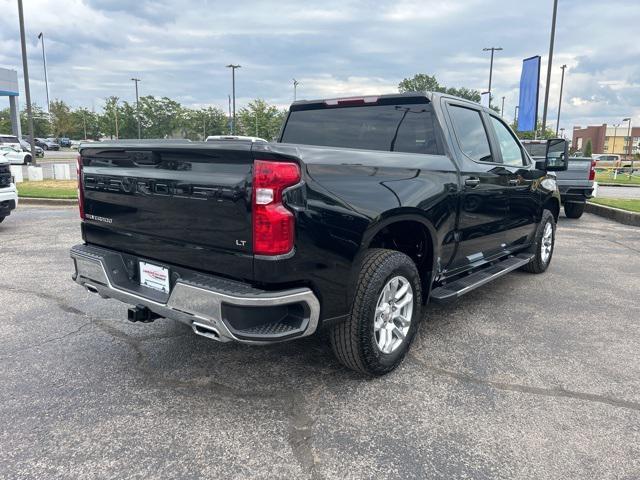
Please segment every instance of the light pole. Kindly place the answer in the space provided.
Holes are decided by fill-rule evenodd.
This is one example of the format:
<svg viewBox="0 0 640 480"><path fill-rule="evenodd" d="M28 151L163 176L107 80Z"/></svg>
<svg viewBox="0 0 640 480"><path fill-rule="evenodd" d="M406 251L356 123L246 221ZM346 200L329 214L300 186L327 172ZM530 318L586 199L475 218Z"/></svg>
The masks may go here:
<svg viewBox="0 0 640 480"><path fill-rule="evenodd" d="M557 119L556 130L556 138L558 134L558 132L560 119L561 107L562 103L563 87L565 72L565 68L566 70L567 66L566 64L561 66L562 73L560 91L559 102Z"/></svg>
<svg viewBox="0 0 640 480"><path fill-rule="evenodd" d="M561 133L560 137L564 139L565 137L565 133L564 135L565 128L560 128L560 135Z"/></svg>
<svg viewBox="0 0 640 480"><path fill-rule="evenodd" d="M617 135L617 128L622 124L613 124L614 128L613 144L611 147L611 152L609 153L615 154L615 146Z"/></svg>
<svg viewBox="0 0 640 480"><path fill-rule="evenodd" d="M483 48L483 51L491 51L490 67L489 82L488 90L489 96L489 109L491 106L491 94L492 78L492 74L494 55L495 51L501 51L504 49L501 47L486 47L488 48Z"/></svg>
<svg viewBox="0 0 640 480"><path fill-rule="evenodd" d="M41 40L42 48L42 53L44 69L45 84L46 94L47 108L47 112L50 113L50 102L48 82L47 66L46 62L45 47L45 41L43 32L40 32L37 38Z"/></svg>
<svg viewBox="0 0 640 480"><path fill-rule="evenodd" d="M293 79L294 98L294 103L297 99L297 87L299 84L299 82L294 78Z"/></svg>
<svg viewBox="0 0 640 480"><path fill-rule="evenodd" d="M235 70L242 67L238 64L230 64L225 67L231 68L232 72L232 93L233 101L232 99L233 108L231 128L231 132L232 136L235 132L236 116L236 106L235 83Z"/></svg>
<svg viewBox="0 0 640 480"><path fill-rule="evenodd" d="M141 79L134 77L135 78L131 78L131 81L135 82L136 104L136 112L138 127L138 139L141 139L141 124L139 106L139 97L138 84L141 80Z"/></svg>
<svg viewBox="0 0 640 480"><path fill-rule="evenodd" d="M554 0L554 3L552 19L552 24L550 42L546 84L545 91L545 97L543 111L542 130L544 135L546 128L547 113L551 75L553 55L554 44L555 38L556 20L557 12L558 0Z"/></svg>
<svg viewBox="0 0 640 480"><path fill-rule="evenodd" d="M502 99L501 116L504 117L504 110L505 96L503 96Z"/></svg>
<svg viewBox="0 0 640 480"><path fill-rule="evenodd" d="M632 154L632 148L631 127L631 118L629 117L630 118L625 118L621 121L626 122L628 122L628 132L627 136L628 144L628 157L632 157L631 158L631 168L629 174L629 178L631 178L634 170L634 160Z"/></svg>
<svg viewBox="0 0 640 480"><path fill-rule="evenodd" d="M25 37L24 18L22 0L18 0L19 25L20 29L21 45L23 65L24 84L27 107L28 127L30 138L32 161L32 166L37 166L35 150L35 143L33 121L30 91L26 45Z"/></svg>
<svg viewBox="0 0 640 480"><path fill-rule="evenodd" d="M519 105L516 105L514 115L514 122L516 125L517 126L518 119L518 115Z"/></svg>

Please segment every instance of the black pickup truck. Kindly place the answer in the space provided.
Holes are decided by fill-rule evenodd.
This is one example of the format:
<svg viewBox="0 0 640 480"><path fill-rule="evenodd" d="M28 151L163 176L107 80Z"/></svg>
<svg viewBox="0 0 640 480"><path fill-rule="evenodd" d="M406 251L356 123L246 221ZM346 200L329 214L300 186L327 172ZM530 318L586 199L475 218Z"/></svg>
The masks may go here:
<svg viewBox="0 0 640 480"><path fill-rule="evenodd" d="M393 370L405 355L416 332L425 302L448 302L518 267L537 274L546 270L551 260L560 201L555 179L546 171L566 169L567 143L560 139L548 142L549 159L537 168L509 127L494 112L471 102L440 94L403 94L296 102L291 107L278 142L221 141L204 143L122 142L81 145L78 164L79 198L83 243L70 249L75 268L73 279L94 294L128 303L128 320L146 322L162 316L189 324L195 333L214 340L261 344L301 338L326 328L337 358L347 367L376 376Z"/></svg>

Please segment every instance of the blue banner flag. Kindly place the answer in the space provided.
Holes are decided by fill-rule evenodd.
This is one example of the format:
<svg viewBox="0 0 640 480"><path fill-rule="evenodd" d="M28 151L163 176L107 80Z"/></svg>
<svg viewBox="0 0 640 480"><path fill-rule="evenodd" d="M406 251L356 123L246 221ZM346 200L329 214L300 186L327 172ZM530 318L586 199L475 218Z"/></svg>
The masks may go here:
<svg viewBox="0 0 640 480"><path fill-rule="evenodd" d="M518 118L517 130L521 132L533 131L536 129L539 94L539 87L541 56L535 56L523 60L523 64L520 83Z"/></svg>

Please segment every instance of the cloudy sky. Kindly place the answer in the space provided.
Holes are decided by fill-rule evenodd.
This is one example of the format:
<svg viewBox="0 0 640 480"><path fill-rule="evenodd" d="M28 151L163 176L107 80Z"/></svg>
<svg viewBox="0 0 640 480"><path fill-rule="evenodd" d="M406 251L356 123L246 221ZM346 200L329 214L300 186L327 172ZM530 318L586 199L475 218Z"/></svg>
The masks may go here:
<svg viewBox="0 0 640 480"><path fill-rule="evenodd" d="M45 105L44 78L38 32L45 33L51 97L79 106L100 109L106 96L115 95L128 100L135 98L131 76L141 77L141 94L171 97L186 105L216 105L226 109L231 83L227 63L241 64L236 83L239 106L257 96L284 107L293 99L292 77L300 82L298 98L306 98L395 92L399 81L418 72L434 74L443 85L487 90L490 57L481 48L501 45L494 64L493 94L498 104L505 95L505 117L512 118L517 99L522 58L537 55L543 56L542 82L544 86L553 0L421 0L370 1L332 0L225 1L189 0L24 0L27 39L33 101ZM560 0L548 118L556 118L562 64L568 64L561 125L569 130L575 125L614 123L631 114L640 126L640 0ZM22 76L16 0L0 0L0 66L17 69ZM7 98L0 98L0 109L8 104Z"/></svg>

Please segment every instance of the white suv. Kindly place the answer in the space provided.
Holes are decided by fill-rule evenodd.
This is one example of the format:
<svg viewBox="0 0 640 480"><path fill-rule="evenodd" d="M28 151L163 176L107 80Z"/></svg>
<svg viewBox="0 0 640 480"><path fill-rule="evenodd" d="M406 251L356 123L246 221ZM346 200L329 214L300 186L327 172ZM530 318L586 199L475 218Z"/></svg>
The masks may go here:
<svg viewBox="0 0 640 480"><path fill-rule="evenodd" d="M10 163L4 156L0 156L0 222L16 208L18 204L18 197L17 190L13 182L10 167Z"/></svg>

